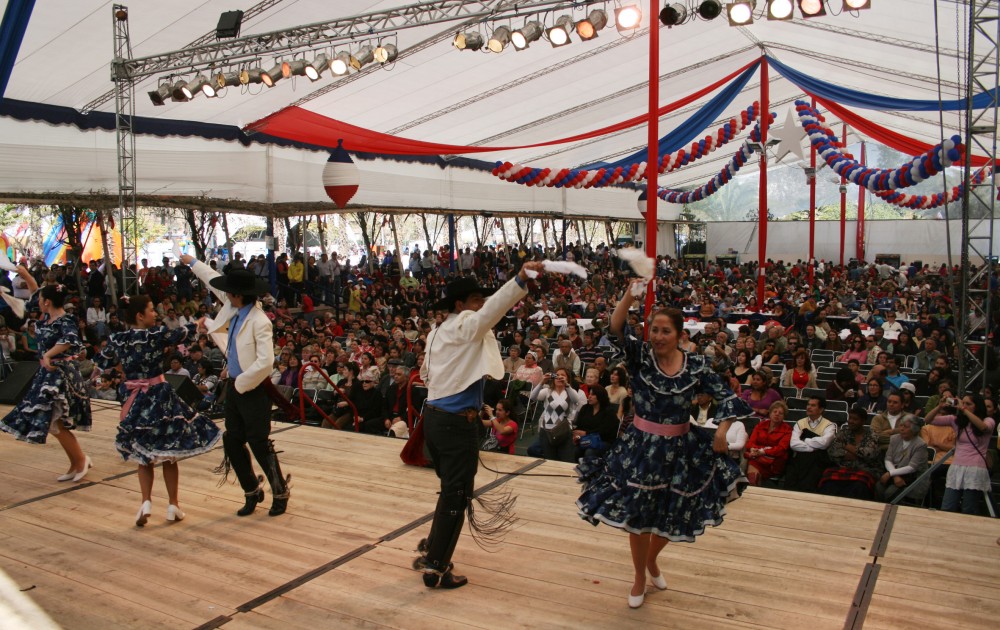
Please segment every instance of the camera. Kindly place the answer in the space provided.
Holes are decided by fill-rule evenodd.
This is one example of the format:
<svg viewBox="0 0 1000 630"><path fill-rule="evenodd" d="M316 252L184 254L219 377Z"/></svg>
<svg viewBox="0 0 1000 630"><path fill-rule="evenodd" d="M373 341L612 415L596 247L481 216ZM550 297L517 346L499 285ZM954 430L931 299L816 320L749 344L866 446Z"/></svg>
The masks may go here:
<svg viewBox="0 0 1000 630"><path fill-rule="evenodd" d="M945 402L946 406L951 407L957 407L959 401L955 398L947 398Z"/></svg>

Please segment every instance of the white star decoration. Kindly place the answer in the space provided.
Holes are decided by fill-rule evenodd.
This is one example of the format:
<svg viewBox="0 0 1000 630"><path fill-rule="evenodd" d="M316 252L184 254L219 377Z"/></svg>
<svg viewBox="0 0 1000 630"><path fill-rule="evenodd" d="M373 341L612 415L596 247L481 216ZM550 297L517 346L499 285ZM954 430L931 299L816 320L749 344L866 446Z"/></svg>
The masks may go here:
<svg viewBox="0 0 1000 630"><path fill-rule="evenodd" d="M801 141L806 137L806 132L796 122L795 116L790 108L787 112L784 124L780 129L773 131L772 136L780 140L776 150L778 156L777 160L780 161L789 153L793 153L801 160L805 159Z"/></svg>

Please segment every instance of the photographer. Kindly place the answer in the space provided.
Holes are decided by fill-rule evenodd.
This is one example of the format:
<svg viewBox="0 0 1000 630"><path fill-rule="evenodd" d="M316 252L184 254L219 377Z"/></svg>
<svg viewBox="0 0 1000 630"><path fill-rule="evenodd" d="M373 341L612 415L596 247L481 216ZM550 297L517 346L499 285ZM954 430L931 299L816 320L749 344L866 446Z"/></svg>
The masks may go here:
<svg viewBox="0 0 1000 630"><path fill-rule="evenodd" d="M990 439L996 425L995 419L986 417L986 404L980 394L967 394L960 400L950 396L942 396L941 402L927 414L925 421L930 424L950 426L956 431L957 437L954 457L946 478L946 487L941 510L955 512L961 507L962 514L979 514L979 500L983 492L989 492L991 488L989 472L987 466L987 451Z"/></svg>
<svg viewBox="0 0 1000 630"><path fill-rule="evenodd" d="M512 417L513 403L506 399L502 399L497 402L495 410L486 404L481 413L481 419L484 426L489 429L489 434L481 447L481 450L504 453L515 454L515 444L518 433L518 426Z"/></svg>
<svg viewBox="0 0 1000 630"><path fill-rule="evenodd" d="M554 373L547 374L543 380L532 389L529 399L538 401L543 407L539 420L540 433L538 447L542 458L569 462L573 461L575 446L572 437L573 422L579 409L585 404L586 398L572 386L571 375L565 370L561 369Z"/></svg>

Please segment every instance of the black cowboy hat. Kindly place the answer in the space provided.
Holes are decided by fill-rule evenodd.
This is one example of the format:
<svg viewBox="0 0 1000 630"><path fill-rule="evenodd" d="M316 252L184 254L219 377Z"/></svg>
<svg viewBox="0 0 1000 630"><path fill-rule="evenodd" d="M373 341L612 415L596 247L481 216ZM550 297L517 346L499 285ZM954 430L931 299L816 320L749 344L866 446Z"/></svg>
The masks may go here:
<svg viewBox="0 0 1000 630"><path fill-rule="evenodd" d="M259 278L252 272L242 269L233 269L227 273L213 278L209 282L212 287L223 292L256 297L268 292L271 285L267 279Z"/></svg>
<svg viewBox="0 0 1000 630"><path fill-rule="evenodd" d="M471 295L478 294L485 298L493 294L497 289L481 287L476 279L471 277L461 277L447 284L445 295L432 307L437 310L451 310L457 300L463 300Z"/></svg>

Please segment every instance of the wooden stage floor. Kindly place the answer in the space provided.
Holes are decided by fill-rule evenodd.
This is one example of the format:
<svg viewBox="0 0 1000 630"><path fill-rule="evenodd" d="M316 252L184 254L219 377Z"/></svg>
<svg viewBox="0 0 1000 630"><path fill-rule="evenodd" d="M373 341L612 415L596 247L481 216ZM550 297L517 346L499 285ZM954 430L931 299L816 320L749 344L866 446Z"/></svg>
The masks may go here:
<svg viewBox="0 0 1000 630"><path fill-rule="evenodd" d="M629 610L625 602L632 576L626 536L611 527L593 527L577 517L574 502L578 489L570 465L485 453L484 462L504 475L481 469L476 487L499 486L518 495L519 525L494 554L483 551L464 533L454 560L472 584L452 592L427 590L410 566L418 540L426 534L437 487L433 471L403 466L398 457L401 441L299 426L276 425L275 437L285 470L293 475L293 491L287 515L271 519L262 508L246 519L234 516L243 498L237 486L218 487L211 471L222 455L217 451L181 463L181 502L188 518L168 525L162 481L155 481L153 517L144 529L132 524L140 502L134 465L121 463L113 448L117 411L96 411L94 432L77 434L96 465L83 483L57 483L54 478L66 470L66 458L54 440L41 448L0 436L0 567L20 589L64 628L313 628L322 627L459 628L731 628L956 628L995 627L1000 611L1000 523L994 520L754 488L733 504L722 528L711 529L694 544L670 544L660 558L670 589L648 593L642 609Z"/></svg>

